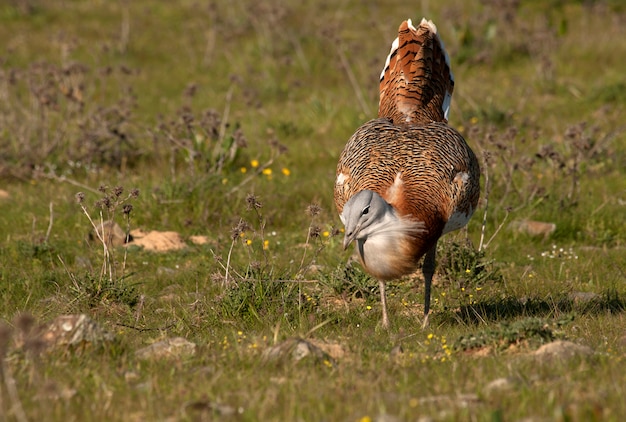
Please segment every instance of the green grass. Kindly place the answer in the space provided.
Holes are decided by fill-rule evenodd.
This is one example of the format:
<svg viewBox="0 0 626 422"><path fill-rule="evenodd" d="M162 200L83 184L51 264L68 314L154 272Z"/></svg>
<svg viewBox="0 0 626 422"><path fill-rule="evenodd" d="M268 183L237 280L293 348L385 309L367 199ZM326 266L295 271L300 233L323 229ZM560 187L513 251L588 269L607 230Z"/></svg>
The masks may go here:
<svg viewBox="0 0 626 422"><path fill-rule="evenodd" d="M0 202L0 420L418 420L623 420L626 416L625 260L626 140L624 123L625 101L626 9L617 1L473 1L371 4L363 3L217 1L207 6L201 2L16 0L0 6L0 189L9 194ZM423 284L419 275L389 283L390 331L381 330L378 285L342 250L341 225L332 201L335 165L344 144L358 126L376 115L377 78L400 21L424 15L435 21L450 54L456 83L450 123L462 132L479 157L490 155L483 167L483 200L468 228L441 241L429 330L421 330ZM113 344L41 350L24 314L43 324L62 314L85 313L116 336ZM124 228L179 232L188 246L176 252L153 253L137 247L113 248L108 260L99 241L90 240L91 224L74 196L84 192L84 208L95 222L112 217ZM330 353L330 359L265 361L262 352L292 336L311 340ZM164 338L181 336L198 345L195 355L166 360L140 359L135 351ZM532 355L535 349L557 338L591 347L595 354L547 362ZM527 219L556 223L556 231L545 238L519 232L509 223ZM118 202L136 188L129 219ZM507 388L489 389L489 383L502 377L511 380ZM195 246L189 237L207 235L208 243ZM484 249L478 252L485 210ZM120 198L110 196L117 185L125 189ZM103 262L113 274L102 276ZM114 204L101 206L106 195Z"/></svg>

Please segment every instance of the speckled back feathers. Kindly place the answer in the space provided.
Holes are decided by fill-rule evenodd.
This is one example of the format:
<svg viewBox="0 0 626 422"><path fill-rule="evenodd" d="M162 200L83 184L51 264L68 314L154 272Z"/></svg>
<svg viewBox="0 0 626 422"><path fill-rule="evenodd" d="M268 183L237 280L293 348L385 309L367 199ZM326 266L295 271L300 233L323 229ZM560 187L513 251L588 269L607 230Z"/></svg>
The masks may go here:
<svg viewBox="0 0 626 422"><path fill-rule="evenodd" d="M387 119L375 119L361 126L350 139L340 157L337 169L338 178L335 185L334 196L338 212L342 212L344 204L357 192L367 189L376 192L395 208L400 215L407 216L424 223L427 230L415 235L421 240L415 243L414 254L421 256L425 251L444 231L444 227L453 214L460 212L470 217L477 205L479 194L479 169L475 155L458 132L443 123L433 123L422 126L400 127L393 124ZM467 174L466 179L457 176Z"/></svg>

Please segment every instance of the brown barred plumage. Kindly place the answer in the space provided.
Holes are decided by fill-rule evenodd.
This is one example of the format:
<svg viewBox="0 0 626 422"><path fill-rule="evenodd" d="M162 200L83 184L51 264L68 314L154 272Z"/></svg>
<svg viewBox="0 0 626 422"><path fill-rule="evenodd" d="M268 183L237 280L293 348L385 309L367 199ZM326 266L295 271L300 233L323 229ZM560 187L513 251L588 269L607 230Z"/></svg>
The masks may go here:
<svg viewBox="0 0 626 422"><path fill-rule="evenodd" d="M366 271L378 279L380 283L384 327L388 326L385 292L385 282L415 272L421 257L425 256L423 268L425 283L425 326L428 322L431 280L434 272L436 244L442 234L463 227L472 215L478 203L480 170L476 157L461 135L447 124L447 112L453 87L453 80L445 51L432 22L423 20L418 28L414 28L410 20L403 22L381 75L379 117L361 126L349 140L339 159L334 193L335 203L346 228L345 248L354 240L359 258Z"/></svg>
<svg viewBox="0 0 626 422"><path fill-rule="evenodd" d="M446 121L450 101L454 87L454 80L450 68L449 61L442 42L437 34L437 28L432 22L423 19L417 29L412 25L411 20L405 21L399 26L398 37L394 42L380 79L380 90L379 117L388 117L397 125L410 124L426 124L433 121Z"/></svg>

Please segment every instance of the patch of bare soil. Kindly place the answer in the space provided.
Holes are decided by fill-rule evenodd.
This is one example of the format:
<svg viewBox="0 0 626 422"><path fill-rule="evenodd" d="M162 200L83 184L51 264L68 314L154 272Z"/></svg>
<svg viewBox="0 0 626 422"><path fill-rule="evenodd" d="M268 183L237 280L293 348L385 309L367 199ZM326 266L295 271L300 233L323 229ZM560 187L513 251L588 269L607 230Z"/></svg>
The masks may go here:
<svg viewBox="0 0 626 422"><path fill-rule="evenodd" d="M209 239L208 236L200 235L193 235L189 237L189 239L193 244L198 245L203 245L209 243Z"/></svg>
<svg viewBox="0 0 626 422"><path fill-rule="evenodd" d="M183 249L187 246L179 233L172 231L168 231L162 232L154 230L147 233L139 229L131 231L133 238L132 242L127 243L130 245L135 245L140 246L149 251L158 252L163 252L179 250Z"/></svg>
<svg viewBox="0 0 626 422"><path fill-rule="evenodd" d="M549 237L556 229L556 224L547 222L536 221L532 220L519 220L517 221L513 221L510 226L514 229L520 232L525 233L532 236L542 236L545 238Z"/></svg>

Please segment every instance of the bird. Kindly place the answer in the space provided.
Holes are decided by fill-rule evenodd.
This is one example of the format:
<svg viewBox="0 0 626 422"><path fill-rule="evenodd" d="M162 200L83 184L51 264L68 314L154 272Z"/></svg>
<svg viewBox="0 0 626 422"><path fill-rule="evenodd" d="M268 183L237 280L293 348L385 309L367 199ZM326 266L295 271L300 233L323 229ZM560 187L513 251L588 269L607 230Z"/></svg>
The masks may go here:
<svg viewBox="0 0 626 422"><path fill-rule="evenodd" d="M480 193L480 167L476 156L461 134L447 124L454 84L449 58L433 22L424 18L416 28L410 18L401 23L380 77L380 95L378 117L360 126L346 144L339 157L334 188L334 201L345 231L343 243L344 251L354 242L357 256L364 270L378 280L382 311L382 327L389 329L385 283L416 272L423 256L422 271L424 282L424 316L422 326L427 327L429 323L431 287L436 265L437 242L443 234L462 228L467 224L476 209Z"/></svg>

